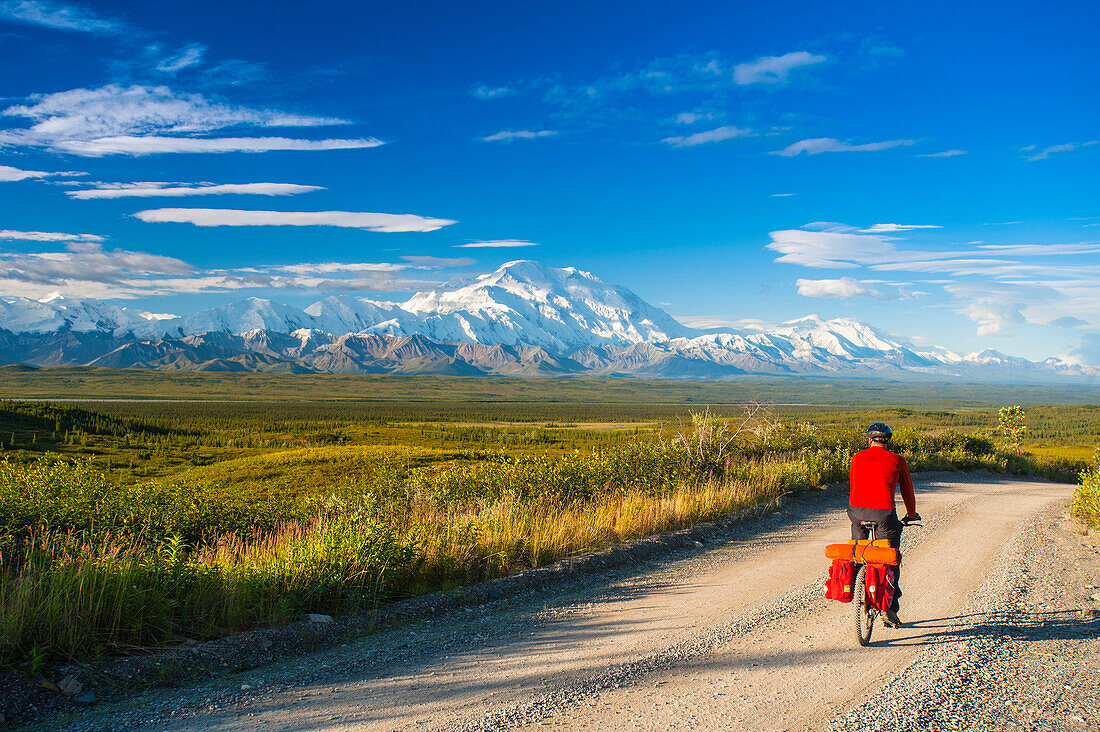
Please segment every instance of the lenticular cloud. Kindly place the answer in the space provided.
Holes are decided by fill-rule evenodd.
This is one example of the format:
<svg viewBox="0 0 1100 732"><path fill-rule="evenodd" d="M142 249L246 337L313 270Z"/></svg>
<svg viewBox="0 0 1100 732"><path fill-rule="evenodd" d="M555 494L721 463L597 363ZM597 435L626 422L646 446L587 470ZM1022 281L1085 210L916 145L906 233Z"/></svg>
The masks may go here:
<svg viewBox="0 0 1100 732"><path fill-rule="evenodd" d="M419 215L337 211L304 212L187 208L163 208L142 211L133 215L144 222L159 222L187 223L204 227L227 226L329 226L347 228L356 228L385 233L434 231L457 222L453 220L424 217Z"/></svg>

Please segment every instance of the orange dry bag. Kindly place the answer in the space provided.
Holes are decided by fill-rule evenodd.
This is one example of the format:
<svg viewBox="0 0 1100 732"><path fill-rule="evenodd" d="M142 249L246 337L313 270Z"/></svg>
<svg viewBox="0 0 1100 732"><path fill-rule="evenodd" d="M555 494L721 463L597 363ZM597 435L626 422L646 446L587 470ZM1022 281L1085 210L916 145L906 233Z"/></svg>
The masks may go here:
<svg viewBox="0 0 1100 732"><path fill-rule="evenodd" d="M896 565L900 563L900 555L895 548L876 546L867 544L831 544L826 547L825 554L828 559L845 559L850 561L888 565Z"/></svg>

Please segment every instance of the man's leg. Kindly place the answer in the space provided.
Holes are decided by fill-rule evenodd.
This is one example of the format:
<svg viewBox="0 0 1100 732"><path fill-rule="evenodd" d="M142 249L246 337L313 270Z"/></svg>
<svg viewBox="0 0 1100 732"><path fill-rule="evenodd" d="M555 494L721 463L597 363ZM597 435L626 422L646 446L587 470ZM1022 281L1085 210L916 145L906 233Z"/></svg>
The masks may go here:
<svg viewBox="0 0 1100 732"><path fill-rule="evenodd" d="M901 523L895 512L890 515L886 522L886 529L880 532L881 538L887 539L890 546L900 551L901 541L901 535L904 527ZM893 602L890 609L895 615L899 609L899 601L902 594L900 586L900 571L901 565L900 562L895 568L895 592Z"/></svg>

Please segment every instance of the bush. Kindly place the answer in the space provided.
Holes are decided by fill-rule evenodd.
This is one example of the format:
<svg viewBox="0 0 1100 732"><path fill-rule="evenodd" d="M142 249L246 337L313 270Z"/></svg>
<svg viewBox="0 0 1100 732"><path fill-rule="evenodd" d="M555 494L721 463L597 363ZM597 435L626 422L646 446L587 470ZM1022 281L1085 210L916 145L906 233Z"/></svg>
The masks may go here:
<svg viewBox="0 0 1100 732"><path fill-rule="evenodd" d="M1080 472L1080 483L1075 492L1071 507L1074 515L1087 526L1094 529L1100 529L1100 458L1095 466Z"/></svg>

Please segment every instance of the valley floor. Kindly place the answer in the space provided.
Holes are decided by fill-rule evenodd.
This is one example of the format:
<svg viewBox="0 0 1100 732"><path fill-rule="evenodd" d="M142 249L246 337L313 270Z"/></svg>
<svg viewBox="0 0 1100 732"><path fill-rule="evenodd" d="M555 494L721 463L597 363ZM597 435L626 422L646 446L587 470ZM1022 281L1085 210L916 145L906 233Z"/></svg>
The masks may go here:
<svg viewBox="0 0 1100 732"><path fill-rule="evenodd" d="M1044 482L952 477L918 485L919 506L927 524L905 532L904 629L877 628L869 649L855 643L851 607L823 599L824 544L847 538L844 497L838 488L806 496L765 520L732 528L727 539L663 560L593 576L387 631L326 651L235 674L199 686L160 692L56 721L68 729L386 729L490 730L548 726L564 729L832 729L836 730L1019 729L1100 730L1100 627L1096 539L1078 536L1064 515L1071 487Z"/></svg>

